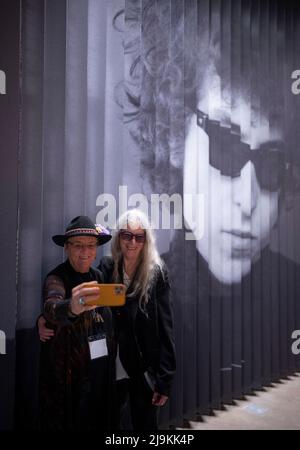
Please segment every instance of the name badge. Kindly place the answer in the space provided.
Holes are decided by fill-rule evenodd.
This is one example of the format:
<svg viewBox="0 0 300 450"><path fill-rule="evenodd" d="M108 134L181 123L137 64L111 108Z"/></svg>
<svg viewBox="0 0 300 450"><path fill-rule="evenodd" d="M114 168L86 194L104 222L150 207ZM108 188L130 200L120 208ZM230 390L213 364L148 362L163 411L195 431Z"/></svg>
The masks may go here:
<svg viewBox="0 0 300 450"><path fill-rule="evenodd" d="M91 360L106 356L108 355L107 345L106 338L105 334L101 335L91 336L88 337L89 345Z"/></svg>

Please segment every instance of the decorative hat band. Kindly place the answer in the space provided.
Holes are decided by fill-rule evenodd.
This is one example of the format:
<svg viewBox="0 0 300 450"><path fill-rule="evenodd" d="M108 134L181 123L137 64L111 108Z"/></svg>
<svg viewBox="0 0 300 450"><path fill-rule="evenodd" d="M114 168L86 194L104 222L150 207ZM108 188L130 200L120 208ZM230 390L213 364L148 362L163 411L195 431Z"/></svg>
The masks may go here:
<svg viewBox="0 0 300 450"><path fill-rule="evenodd" d="M76 235L81 234L90 234L96 236L98 236L99 233L94 229L86 228L77 228L65 232L65 235L68 236Z"/></svg>

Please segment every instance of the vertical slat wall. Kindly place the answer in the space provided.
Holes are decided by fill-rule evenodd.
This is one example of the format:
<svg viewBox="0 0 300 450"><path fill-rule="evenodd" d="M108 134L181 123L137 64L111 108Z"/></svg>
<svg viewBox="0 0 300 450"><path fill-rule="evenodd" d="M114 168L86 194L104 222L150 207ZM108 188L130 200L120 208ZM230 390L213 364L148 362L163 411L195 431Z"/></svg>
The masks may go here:
<svg viewBox="0 0 300 450"><path fill-rule="evenodd" d="M97 196L105 192L115 199L110 211L112 218L119 213L119 186L125 186L128 193L144 193L149 201L151 194L177 194L182 200L184 229L157 230L159 248L169 267L174 300L177 370L170 401L161 412L161 423L181 424L184 419L191 419L284 377L300 368L299 356L291 354L291 332L300 328L299 283L300 246L297 237L300 221L299 180L300 97L292 93L292 71L300 69L300 12L297 0L122 0L113 2L93 0L44 1L26 0L23 4L22 27L22 118L19 177L19 210L17 340L17 415L19 426L28 427L33 423L37 384L37 346L34 322L41 308L40 291L44 274L63 259L63 253L51 243L51 235L59 233L73 216L85 213L96 219L104 204ZM264 188L276 167L265 161L266 149L261 141L268 142L278 135L283 142L284 175L274 190ZM210 131L197 124L196 109L208 114ZM261 157L245 159L241 142L260 152ZM186 239L193 232L203 226L203 236L198 240ZM213 164L221 165L228 175L215 168ZM191 201L184 194L197 194Z"/></svg>
<svg viewBox="0 0 300 450"><path fill-rule="evenodd" d="M299 327L298 274L299 255L295 227L299 220L297 179L286 170L275 188L266 188L275 166L265 164L264 153L271 141L282 140L285 168L292 162L295 173L299 169L300 155L297 149L297 133L295 125L300 113L299 100L291 92L291 73L299 66L299 8L295 2L248 0L222 0L148 1L128 0L126 5L137 12L135 16L141 28L135 37L140 44L136 84L127 88L135 90L137 140L141 155L141 172L144 182L148 175L148 193L180 193L184 197L186 186L194 186L195 192L204 194L204 223L208 230L204 246L185 239L186 229L170 235L170 245L164 255L171 273L174 300L178 367L170 403L162 414L162 422L172 421L176 423L221 406L278 380L299 369L299 360L291 351L291 331ZM231 176L231 184L225 184L223 172L213 173L208 164L206 175L202 159L188 147L192 142L198 153L204 150L202 137L194 129L196 108L205 107L210 117L214 115L216 104L219 110L218 125L215 129L213 139L223 165L234 168L240 159L240 173ZM252 231L249 256L239 256L236 234L231 233L229 250L223 232L213 234L213 222L219 223L220 227ZM250 144L249 149L261 149L262 158L246 165L242 153L233 153L232 148L237 139ZM216 191L219 196L218 209L215 203ZM194 162L187 161L187 155L193 155ZM177 184L172 181L175 172L178 178ZM206 67L212 68L207 78ZM241 137L235 136L238 128ZM165 170L162 180L161 167Z"/></svg>

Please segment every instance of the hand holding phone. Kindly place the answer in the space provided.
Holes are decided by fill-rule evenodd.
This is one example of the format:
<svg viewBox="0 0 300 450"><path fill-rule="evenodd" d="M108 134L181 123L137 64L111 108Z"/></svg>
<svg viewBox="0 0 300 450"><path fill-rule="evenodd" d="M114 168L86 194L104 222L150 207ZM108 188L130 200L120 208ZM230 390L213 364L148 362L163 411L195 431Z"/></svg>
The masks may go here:
<svg viewBox="0 0 300 450"><path fill-rule="evenodd" d="M125 295L126 289L125 285L121 284L96 284L92 286L98 288L99 294L97 298L86 302L84 303L89 306L121 306L125 304ZM80 286L85 287L85 286L90 287L89 283L84 283Z"/></svg>

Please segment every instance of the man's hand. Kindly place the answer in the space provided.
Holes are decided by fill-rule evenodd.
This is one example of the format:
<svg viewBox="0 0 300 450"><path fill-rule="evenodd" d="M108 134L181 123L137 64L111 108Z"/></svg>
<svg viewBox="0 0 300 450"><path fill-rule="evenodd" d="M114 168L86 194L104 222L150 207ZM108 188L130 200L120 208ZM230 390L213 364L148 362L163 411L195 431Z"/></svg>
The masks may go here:
<svg viewBox="0 0 300 450"><path fill-rule="evenodd" d="M43 342L45 342L53 337L55 333L54 330L46 327L46 320L43 315L38 320L38 328L40 340Z"/></svg>
<svg viewBox="0 0 300 450"><path fill-rule="evenodd" d="M87 284L91 285L87 287L85 282L85 286L83 288L83 284L81 284L72 289L72 296L70 304L70 309L73 315L78 315L83 313L83 312L95 309L98 306L89 306L89 303L93 302L98 299L99 295L99 287L95 287L99 284L95 281L93 281Z"/></svg>
<svg viewBox="0 0 300 450"><path fill-rule="evenodd" d="M156 406L164 406L168 399L168 396L166 396L157 392L154 392L152 399L152 404Z"/></svg>

